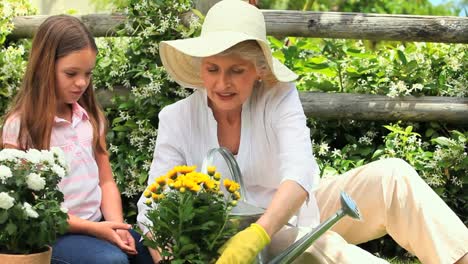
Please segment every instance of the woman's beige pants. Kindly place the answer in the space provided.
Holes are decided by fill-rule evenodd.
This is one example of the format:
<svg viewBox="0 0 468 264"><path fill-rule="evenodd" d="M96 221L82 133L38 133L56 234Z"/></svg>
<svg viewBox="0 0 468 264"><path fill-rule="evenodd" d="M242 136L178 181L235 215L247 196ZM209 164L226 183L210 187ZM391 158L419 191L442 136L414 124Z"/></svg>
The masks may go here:
<svg viewBox="0 0 468 264"><path fill-rule="evenodd" d="M422 263L445 264L454 263L468 252L468 229L442 200L420 177L412 167L401 159L386 159L367 164L334 178L322 180L315 194L320 210L322 222L332 215L341 207L339 196L341 190L347 192L357 204L363 218L363 221L356 221L348 217L344 217L330 230L321 237L297 259L295 263L354 263L358 264L375 263L388 263L354 245L378 238L388 233L398 244L416 256ZM282 230L273 237L269 251L275 254L306 233L302 229L291 228Z"/></svg>

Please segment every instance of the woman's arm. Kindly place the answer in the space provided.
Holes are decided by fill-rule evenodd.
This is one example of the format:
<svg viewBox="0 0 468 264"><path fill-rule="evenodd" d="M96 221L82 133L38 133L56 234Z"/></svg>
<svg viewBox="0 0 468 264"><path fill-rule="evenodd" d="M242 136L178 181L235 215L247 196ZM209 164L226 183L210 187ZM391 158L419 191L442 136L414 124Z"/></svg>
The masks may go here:
<svg viewBox="0 0 468 264"><path fill-rule="evenodd" d="M262 226L270 237L271 237L283 227L288 221L299 209L307 198L308 194L299 184L295 182L290 180L286 180L280 185L273 198L270 204L265 212L259 219L256 223Z"/></svg>

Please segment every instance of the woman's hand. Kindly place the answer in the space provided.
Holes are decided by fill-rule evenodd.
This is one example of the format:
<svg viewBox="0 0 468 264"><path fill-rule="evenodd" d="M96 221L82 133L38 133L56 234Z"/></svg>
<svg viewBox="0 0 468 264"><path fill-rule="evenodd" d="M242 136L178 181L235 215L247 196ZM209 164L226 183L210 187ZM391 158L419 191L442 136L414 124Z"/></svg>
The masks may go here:
<svg viewBox="0 0 468 264"><path fill-rule="evenodd" d="M148 247L149 252L152 258L154 263L159 263L162 259L162 258L158 251L155 249ZM149 232L148 232L144 235L150 239L152 239L152 234Z"/></svg>
<svg viewBox="0 0 468 264"><path fill-rule="evenodd" d="M222 254L215 264L225 264L248 263L252 263L257 255L265 246L269 244L271 240L269 236L265 230L261 225L254 223L249 227L238 233L230 239L221 247L220 251Z"/></svg>

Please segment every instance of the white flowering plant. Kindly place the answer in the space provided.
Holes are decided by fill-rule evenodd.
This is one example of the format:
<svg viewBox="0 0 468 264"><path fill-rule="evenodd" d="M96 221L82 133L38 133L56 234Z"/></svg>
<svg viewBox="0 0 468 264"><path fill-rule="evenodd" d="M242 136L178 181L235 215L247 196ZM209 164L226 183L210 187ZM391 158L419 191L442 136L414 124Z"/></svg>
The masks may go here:
<svg viewBox="0 0 468 264"><path fill-rule="evenodd" d="M13 149L4 149L0 151L0 253L9 254L27 254L41 252L54 242L58 236L68 229L68 220L67 210L61 207L64 197L58 186L59 182L67 175L67 167L63 153L60 148L53 148L49 151L32 149L25 151Z"/></svg>

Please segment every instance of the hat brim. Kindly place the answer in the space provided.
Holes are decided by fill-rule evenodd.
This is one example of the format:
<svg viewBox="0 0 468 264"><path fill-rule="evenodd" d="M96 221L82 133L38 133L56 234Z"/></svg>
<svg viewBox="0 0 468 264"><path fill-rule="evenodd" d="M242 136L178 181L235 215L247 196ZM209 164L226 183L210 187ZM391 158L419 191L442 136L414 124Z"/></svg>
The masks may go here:
<svg viewBox="0 0 468 264"><path fill-rule="evenodd" d="M271 70L276 79L281 82L289 82L296 79L297 75L276 59L272 57L270 49L268 45L264 40L255 38L241 32L212 32L199 37L161 42L159 46L162 63L166 70L176 82L185 87L192 88L203 88L203 83L200 77L200 72L199 63L194 57L202 58L212 56L220 53L241 42L248 40L255 40L260 46L263 52Z"/></svg>

